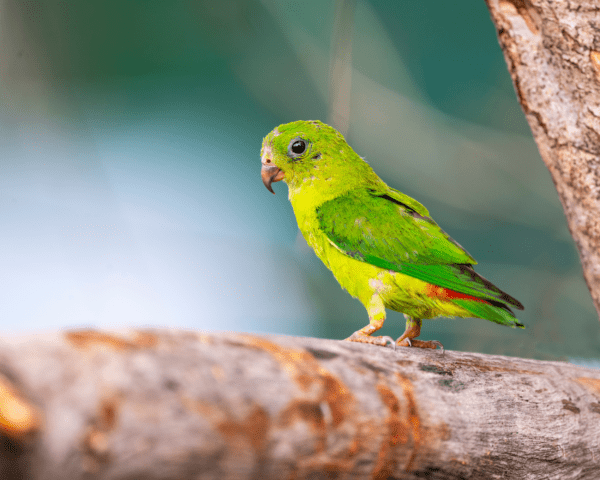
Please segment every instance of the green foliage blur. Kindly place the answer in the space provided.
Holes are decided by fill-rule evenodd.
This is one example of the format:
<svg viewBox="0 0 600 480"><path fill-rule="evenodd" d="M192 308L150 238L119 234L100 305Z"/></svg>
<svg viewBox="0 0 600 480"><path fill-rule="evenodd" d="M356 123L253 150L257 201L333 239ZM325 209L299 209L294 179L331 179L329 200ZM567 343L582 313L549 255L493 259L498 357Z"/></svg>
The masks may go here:
<svg viewBox="0 0 600 480"><path fill-rule="evenodd" d="M336 107L347 120L346 139L387 183L425 204L438 224L478 260L477 271L526 305L519 318L528 328L518 331L477 319L443 319L424 322L421 339L437 339L450 349L548 359L600 358L600 328L558 197L517 101L484 1L426 2L419 0L285 0L113 1L0 0L0 210L6 289L0 300L10 314L0 328L44 329L50 326L148 324L345 338L369 321L361 304L344 292L299 236L284 184L276 184L276 197L267 192L259 179L261 139L276 125L301 118L336 123ZM382 334L399 337L405 327L402 314L390 312ZM340 79L334 66L337 59L346 60L346 77Z"/></svg>

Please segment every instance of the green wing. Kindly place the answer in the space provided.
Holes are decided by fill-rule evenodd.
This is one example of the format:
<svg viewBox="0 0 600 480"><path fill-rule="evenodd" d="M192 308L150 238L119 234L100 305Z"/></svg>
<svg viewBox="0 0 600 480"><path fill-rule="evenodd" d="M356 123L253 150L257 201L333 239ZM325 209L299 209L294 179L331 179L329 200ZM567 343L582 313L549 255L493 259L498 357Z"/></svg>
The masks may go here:
<svg viewBox="0 0 600 480"><path fill-rule="evenodd" d="M426 209L413 199L392 189L381 191L365 189L351 192L324 203L316 210L320 228L335 246L350 257L383 268L396 271L438 286L491 301L507 303L518 308L523 308L519 302L473 271L471 265L477 262L459 245L455 242L430 218Z"/></svg>
<svg viewBox="0 0 600 480"><path fill-rule="evenodd" d="M464 249L454 242L450 238L433 220L388 194L365 189L351 192L324 203L316 210L320 227L337 246L351 256L363 256L368 263L386 261L386 268L395 269L404 264L475 264L476 262ZM387 267L388 264L396 267Z"/></svg>

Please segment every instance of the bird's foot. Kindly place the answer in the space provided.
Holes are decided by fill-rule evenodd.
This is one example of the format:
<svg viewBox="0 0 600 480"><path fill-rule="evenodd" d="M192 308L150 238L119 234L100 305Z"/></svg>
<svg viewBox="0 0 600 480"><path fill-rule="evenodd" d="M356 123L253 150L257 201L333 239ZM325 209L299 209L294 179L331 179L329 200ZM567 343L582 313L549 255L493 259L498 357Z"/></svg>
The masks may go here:
<svg viewBox="0 0 600 480"><path fill-rule="evenodd" d="M404 338L396 344L399 346L409 347L424 348L435 349L438 347L440 347L442 355L445 352L444 348L441 342L433 340L429 341L418 340L416 339ZM403 337L401 337L397 340L399 340Z"/></svg>
<svg viewBox="0 0 600 480"><path fill-rule="evenodd" d="M371 344L386 347L388 343L392 345L395 350L396 346L395 340L388 336L371 336L355 332L349 337L345 339L347 341Z"/></svg>

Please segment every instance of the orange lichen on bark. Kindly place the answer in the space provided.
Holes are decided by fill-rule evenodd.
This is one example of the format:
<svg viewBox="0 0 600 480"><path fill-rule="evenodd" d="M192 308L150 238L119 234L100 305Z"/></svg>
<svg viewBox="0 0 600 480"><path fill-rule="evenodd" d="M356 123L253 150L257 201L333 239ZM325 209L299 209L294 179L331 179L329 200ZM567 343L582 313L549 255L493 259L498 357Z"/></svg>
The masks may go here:
<svg viewBox="0 0 600 480"><path fill-rule="evenodd" d="M110 431L116 426L118 415L118 408L120 400L120 396L112 396L112 397L103 399L99 404L98 413L96 417L96 423L98 427L104 431Z"/></svg>
<svg viewBox="0 0 600 480"><path fill-rule="evenodd" d="M586 387L593 393L597 395L600 395L600 379L598 379L587 377L576 377L575 380Z"/></svg>
<svg viewBox="0 0 600 480"><path fill-rule="evenodd" d="M37 408L29 402L23 398L14 385L5 377L0 375L0 430L10 437L16 440L24 439L27 435L37 432L41 427L41 415Z"/></svg>
<svg viewBox="0 0 600 480"><path fill-rule="evenodd" d="M264 351L268 353L276 359L286 373L295 380L295 381L302 390L308 390L317 378L315 374L315 369L318 368L318 364L313 356L306 351L283 347L262 338L248 335L240 335L244 345Z"/></svg>
<svg viewBox="0 0 600 480"><path fill-rule="evenodd" d="M193 400L187 397L182 397L181 401L184 406L190 410L197 412L213 424L218 431L227 439L231 441L237 441L241 440L248 443L256 452L261 452L266 446L271 425L271 420L267 411L260 405L254 404L243 419L236 418L233 414L217 404L201 400Z"/></svg>
<svg viewBox="0 0 600 480"><path fill-rule="evenodd" d="M407 443L407 433L399 414L400 408L398 399L393 392L387 385L380 383L377 388L381 399L388 409L389 413L386 422L388 433L381 445L378 456L372 475L372 479L386 479L393 476L397 468L398 461L396 451L397 445Z"/></svg>
<svg viewBox="0 0 600 480"><path fill-rule="evenodd" d="M84 441L85 445L87 451L93 452L95 456L105 456L108 452L108 441L107 437L105 433L97 430L90 430L87 434Z"/></svg>
<svg viewBox="0 0 600 480"><path fill-rule="evenodd" d="M600 82L600 52L592 50L590 52L590 60L594 69L595 75L596 75L596 79Z"/></svg>
<svg viewBox="0 0 600 480"><path fill-rule="evenodd" d="M501 12L505 15L516 15L518 12L516 7L511 1L507 0L500 0L499 4L499 8Z"/></svg>
<svg viewBox="0 0 600 480"><path fill-rule="evenodd" d="M68 342L79 348L104 347L116 350L125 350L154 347L158 342L156 335L148 332L136 332L136 336L132 340L112 334L101 332L91 329L79 330L69 331L64 334Z"/></svg>
<svg viewBox="0 0 600 480"><path fill-rule="evenodd" d="M134 344L139 348L151 348L155 347L158 343L158 339L156 335L150 332L138 331L134 340Z"/></svg>
<svg viewBox="0 0 600 480"><path fill-rule="evenodd" d="M346 386L337 378L321 366L319 362L309 352L281 346L262 338L248 335L241 335L242 339L245 345L265 351L274 357L282 366L284 370L296 383L303 390L307 390L316 383L323 385L322 398L328 405L331 412L333 427L337 426L344 421L354 404L354 397Z"/></svg>
<svg viewBox="0 0 600 480"><path fill-rule="evenodd" d="M87 427L85 434L82 440L82 448L84 452L83 460L83 466L85 471L93 474L97 473L108 460L110 451L109 433L116 427L118 418L118 410L121 399L120 395L114 395L101 399L97 412L93 419L92 423Z"/></svg>
<svg viewBox="0 0 600 480"><path fill-rule="evenodd" d="M539 15L531 3L527 0L500 0L499 5L500 11L505 15L509 16L517 14L522 17L531 33L538 35L540 31L540 25L539 27L540 20Z"/></svg>
<svg viewBox="0 0 600 480"><path fill-rule="evenodd" d="M386 422L388 429L388 436L382 444L378 455L378 459L372 475L372 479L384 479L394 475L398 466L398 448L409 443L412 438L412 446L408 460L404 468L405 473L413 469L416 456L422 442L423 434L414 396L412 383L408 378L399 373L395 374L402 388L406 407L406 414L401 416L401 403L389 386L384 383L378 383L377 388L381 399L388 409L389 413Z"/></svg>
<svg viewBox="0 0 600 480"><path fill-rule="evenodd" d="M253 449L259 452L263 450L266 444L270 427L270 419L266 410L261 405L255 405L244 419L240 421L229 419L224 420L218 423L217 428L223 435L229 438L241 437L250 444Z"/></svg>
<svg viewBox="0 0 600 480"><path fill-rule="evenodd" d="M344 421L350 412L351 409L354 402L354 397L343 383L338 379L327 372L323 369L318 369L322 379L324 388L324 400L329 406L331 413L333 426L336 427Z"/></svg>
<svg viewBox="0 0 600 480"><path fill-rule="evenodd" d="M282 346L261 338L248 335L240 335L243 345L265 351L278 361L284 370L302 391L307 393L309 398L293 398L279 415L277 427L286 427L296 421L307 422L316 434L315 454L300 460L289 478L309 476L311 472L328 472L333 476L349 471L353 468L353 458L360 450L360 429L357 412L355 412L355 398L343 382L324 368L314 356L307 351ZM355 436L346 449L337 450L334 460L327 451L327 434L344 424L355 431Z"/></svg>
<svg viewBox="0 0 600 480"><path fill-rule="evenodd" d="M278 424L282 427L287 427L296 421L302 421L308 424L315 431L317 438L315 449L316 454L324 452L326 441L326 424L324 412L318 402L307 400L293 400L288 405L280 414Z"/></svg>
<svg viewBox="0 0 600 480"><path fill-rule="evenodd" d="M409 379L399 373L395 374L403 388L404 395L407 403L408 409L407 419L410 426L414 445L408 462L405 468L406 472L411 470L422 440L421 422L419 417L413 392L413 386Z"/></svg>
<svg viewBox="0 0 600 480"><path fill-rule="evenodd" d="M223 421L228 417L227 413L218 405L205 401L192 399L187 396L181 396L180 401L184 407L191 411L196 412L205 417L212 423Z"/></svg>

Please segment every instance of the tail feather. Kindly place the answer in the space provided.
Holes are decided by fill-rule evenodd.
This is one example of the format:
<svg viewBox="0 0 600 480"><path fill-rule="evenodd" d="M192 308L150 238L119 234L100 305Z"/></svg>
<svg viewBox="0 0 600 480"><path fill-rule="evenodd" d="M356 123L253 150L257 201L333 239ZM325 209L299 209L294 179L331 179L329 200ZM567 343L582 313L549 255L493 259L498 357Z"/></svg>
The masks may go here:
<svg viewBox="0 0 600 480"><path fill-rule="evenodd" d="M474 316L492 321L496 323L516 328L525 328L525 326L519 322L509 307L502 303L488 300L480 301L475 301L463 299L456 299L452 301L474 315Z"/></svg>

